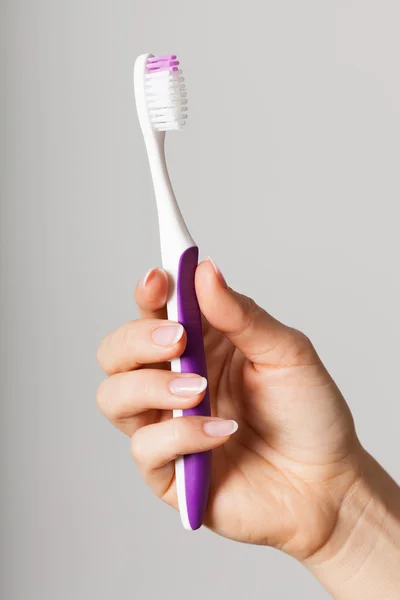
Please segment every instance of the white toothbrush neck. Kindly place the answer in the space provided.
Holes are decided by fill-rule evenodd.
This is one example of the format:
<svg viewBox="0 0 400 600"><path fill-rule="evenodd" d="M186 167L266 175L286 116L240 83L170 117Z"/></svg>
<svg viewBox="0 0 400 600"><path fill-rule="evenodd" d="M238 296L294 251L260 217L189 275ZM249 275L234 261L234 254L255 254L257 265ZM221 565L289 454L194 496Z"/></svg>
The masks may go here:
<svg viewBox="0 0 400 600"><path fill-rule="evenodd" d="M165 134L163 134L147 140L146 144L157 205L161 246L162 260L164 268L169 269L174 269L176 262L186 249L195 245L182 216L174 194L170 180L166 163L164 146Z"/></svg>

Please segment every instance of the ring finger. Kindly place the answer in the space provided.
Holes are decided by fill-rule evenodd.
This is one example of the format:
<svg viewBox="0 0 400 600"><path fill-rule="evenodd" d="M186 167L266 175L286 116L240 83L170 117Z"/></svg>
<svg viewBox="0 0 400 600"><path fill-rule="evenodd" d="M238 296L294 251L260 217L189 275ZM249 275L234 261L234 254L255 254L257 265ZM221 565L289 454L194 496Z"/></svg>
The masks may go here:
<svg viewBox="0 0 400 600"><path fill-rule="evenodd" d="M160 411L170 411L176 409L186 409L194 407L201 401L207 386L207 380L199 375L191 374L181 374L154 369L145 369L124 373L118 373L104 380L99 387L97 395L97 402L101 411L112 424L128 435L132 435L141 427L160 420Z"/></svg>

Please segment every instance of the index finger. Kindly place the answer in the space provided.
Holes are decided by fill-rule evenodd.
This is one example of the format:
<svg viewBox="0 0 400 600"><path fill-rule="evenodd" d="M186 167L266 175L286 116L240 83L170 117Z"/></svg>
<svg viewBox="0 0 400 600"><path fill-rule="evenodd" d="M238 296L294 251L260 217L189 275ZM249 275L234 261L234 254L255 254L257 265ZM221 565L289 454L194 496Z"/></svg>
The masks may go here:
<svg viewBox="0 0 400 600"><path fill-rule="evenodd" d="M166 305L168 293L168 275L163 269L157 268L151 268L139 282L135 288L134 297L139 310L139 314L141 318L146 318L167 319L167 312Z"/></svg>

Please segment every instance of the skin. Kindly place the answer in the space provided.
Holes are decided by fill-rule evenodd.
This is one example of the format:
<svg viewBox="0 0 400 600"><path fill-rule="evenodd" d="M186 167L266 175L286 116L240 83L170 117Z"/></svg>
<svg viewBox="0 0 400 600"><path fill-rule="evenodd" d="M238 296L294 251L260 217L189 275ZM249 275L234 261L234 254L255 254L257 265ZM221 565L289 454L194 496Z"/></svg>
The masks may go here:
<svg viewBox="0 0 400 600"><path fill-rule="evenodd" d="M309 339L302 333L279 322L248 298L230 289L213 261L207 260L199 265L196 274L196 290L202 314L214 432L207 431L206 419L198 417L171 418L173 409L195 407L205 392L181 395L171 392L172 380L193 376L171 373L167 362L183 353L186 341L185 331L177 342L165 347L153 342L152 335L156 329L174 324L166 320L167 276L161 269L152 269L136 288L135 297L142 318L122 326L103 340L98 351L99 363L108 376L100 385L97 397L99 408L112 423L131 438L132 455L145 481L160 498L176 509L177 502L173 459L182 454L213 449L212 482L205 525L219 534L241 542L274 546L302 561L337 599L400 598L400 579L397 566L400 562L400 490L390 477L365 451L358 440L350 411L342 395L321 361ZM230 435L217 435L215 429L233 431L232 419L238 424L238 430ZM367 577L384 586L377 595ZM386 551L393 557L389 562L378 558ZM353 559L355 547L358 551L359 564ZM365 572L361 582L359 573L363 568Z"/></svg>

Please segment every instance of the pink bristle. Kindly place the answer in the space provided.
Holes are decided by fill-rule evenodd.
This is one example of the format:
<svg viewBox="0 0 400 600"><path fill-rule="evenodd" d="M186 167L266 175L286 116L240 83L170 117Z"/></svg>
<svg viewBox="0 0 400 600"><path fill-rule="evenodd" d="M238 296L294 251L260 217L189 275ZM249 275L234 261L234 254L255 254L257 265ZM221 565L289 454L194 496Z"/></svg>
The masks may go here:
<svg viewBox="0 0 400 600"><path fill-rule="evenodd" d="M178 71L178 66L180 63L177 59L176 55L168 55L164 56L158 56L152 57L147 60L147 68L150 73L153 73L163 71L175 72Z"/></svg>
<svg viewBox="0 0 400 600"><path fill-rule="evenodd" d="M167 55L163 56L159 56L149 57L147 60L148 63L150 63L168 60L176 60L177 56L175 55Z"/></svg>

